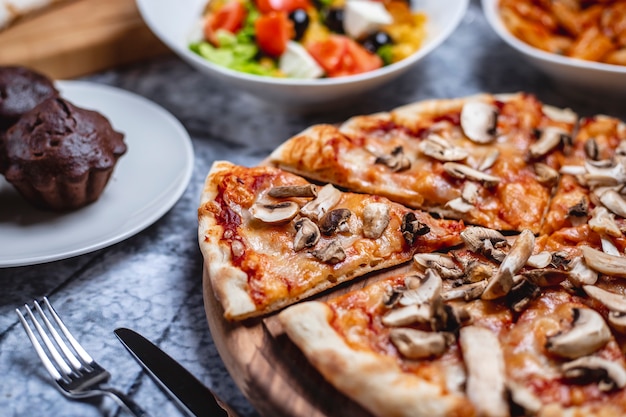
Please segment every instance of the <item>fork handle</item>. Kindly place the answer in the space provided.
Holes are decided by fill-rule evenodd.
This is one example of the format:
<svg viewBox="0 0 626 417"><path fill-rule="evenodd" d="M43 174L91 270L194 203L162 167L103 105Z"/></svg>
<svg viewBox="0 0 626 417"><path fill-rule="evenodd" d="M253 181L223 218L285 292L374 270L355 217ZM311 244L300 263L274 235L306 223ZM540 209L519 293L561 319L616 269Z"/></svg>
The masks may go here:
<svg viewBox="0 0 626 417"><path fill-rule="evenodd" d="M115 400L132 414L137 417L149 417L151 416L136 403L132 399L122 392L112 387L105 386L101 386L100 389L106 394Z"/></svg>

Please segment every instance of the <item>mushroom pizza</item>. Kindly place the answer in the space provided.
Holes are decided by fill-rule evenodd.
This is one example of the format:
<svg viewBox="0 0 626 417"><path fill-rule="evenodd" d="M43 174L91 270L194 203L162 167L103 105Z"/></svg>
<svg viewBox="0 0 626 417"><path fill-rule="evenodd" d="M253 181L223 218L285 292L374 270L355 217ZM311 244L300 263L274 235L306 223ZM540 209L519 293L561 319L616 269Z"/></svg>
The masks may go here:
<svg viewBox="0 0 626 417"><path fill-rule="evenodd" d="M522 93L424 101L377 114L355 117L338 126L316 125L286 141L270 155L267 166L246 168L218 161L207 177L199 213L199 239L211 283L227 319L235 321L276 312L284 331L328 382L376 416L604 416L626 416L626 190L626 124L607 115L579 118L573 111L545 105L532 95ZM365 284L312 299L315 294L346 281L365 278Z"/></svg>

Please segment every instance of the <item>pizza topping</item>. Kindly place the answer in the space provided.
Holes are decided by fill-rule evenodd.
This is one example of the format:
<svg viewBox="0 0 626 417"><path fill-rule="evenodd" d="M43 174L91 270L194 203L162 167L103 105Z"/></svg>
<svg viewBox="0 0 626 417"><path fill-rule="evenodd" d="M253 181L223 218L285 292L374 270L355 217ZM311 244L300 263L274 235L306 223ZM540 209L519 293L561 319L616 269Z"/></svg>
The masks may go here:
<svg viewBox="0 0 626 417"><path fill-rule="evenodd" d="M445 301L460 299L462 299L465 301L470 301L479 298L487 285L487 281L482 280L484 281L480 281L462 285L457 287L453 287L447 290L442 292L442 299Z"/></svg>
<svg viewBox="0 0 626 417"><path fill-rule="evenodd" d="M393 309L383 316L381 320L384 325L390 327L397 327L411 325L417 323L430 323L434 315L432 306L429 304L413 304L402 307Z"/></svg>
<svg viewBox="0 0 626 417"><path fill-rule="evenodd" d="M570 277L570 272L555 268L538 268L522 272L520 275L529 282L539 287L550 287L558 285Z"/></svg>
<svg viewBox="0 0 626 417"><path fill-rule="evenodd" d="M612 189L605 190L599 189L601 190L595 190L594 194L605 207L614 213L622 217L626 217L626 202L618 192Z"/></svg>
<svg viewBox="0 0 626 417"><path fill-rule="evenodd" d="M484 171L492 167L498 159L500 155L500 150L493 148L488 150L486 154L482 159L476 168L480 171Z"/></svg>
<svg viewBox="0 0 626 417"><path fill-rule="evenodd" d="M465 201L462 197L459 197L449 201L445 205L445 207L454 211L458 213L468 213L475 208L475 206ZM452 214L450 217L454 217Z"/></svg>
<svg viewBox="0 0 626 417"><path fill-rule="evenodd" d="M333 207L338 203L341 198L341 192L331 184L327 184L319 190L316 198L310 201L301 208L300 212L301 214L314 220L319 220Z"/></svg>
<svg viewBox="0 0 626 417"><path fill-rule="evenodd" d="M514 286L506 296L507 303L514 312L519 313L523 311L529 304L533 300L539 296L541 292L540 288L536 285L525 279L522 280Z"/></svg>
<svg viewBox="0 0 626 417"><path fill-rule="evenodd" d="M582 287L586 294L593 299L599 302L605 306L610 310L619 312L626 313L626 295L619 294L608 291L593 285L586 285Z"/></svg>
<svg viewBox="0 0 626 417"><path fill-rule="evenodd" d="M493 264L476 260L473 260L466 265L464 269L465 271L464 282L477 282L485 280L489 278L493 275L495 268Z"/></svg>
<svg viewBox="0 0 626 417"><path fill-rule="evenodd" d="M318 227L314 222L307 218L303 217L298 220L294 223L294 227L296 230L296 234L294 240L294 250L299 251L305 248L312 247L316 245L319 240L321 236L320 231Z"/></svg>
<svg viewBox="0 0 626 417"><path fill-rule="evenodd" d="M388 205L383 203L369 203L363 210L363 233L366 238L377 239L382 236L390 221L390 210Z"/></svg>
<svg viewBox="0 0 626 417"><path fill-rule="evenodd" d="M611 327L619 333L626 334L626 313L615 311L611 311L608 315L608 322Z"/></svg>
<svg viewBox="0 0 626 417"><path fill-rule="evenodd" d="M342 246L336 241L331 241L331 242L323 246L316 250L312 251L312 254L314 257L322 262L330 264L336 264L343 261L346 257L346 253Z"/></svg>
<svg viewBox="0 0 626 417"><path fill-rule="evenodd" d="M567 331L558 333L547 338L545 348L552 353L565 358L574 359L591 354L606 345L611 338L611 333L606 323L601 315L593 309L587 308L571 308L573 319L571 328Z"/></svg>
<svg viewBox="0 0 626 417"><path fill-rule="evenodd" d="M462 231L460 236L470 251L477 253L484 253L488 243L492 248L501 243L506 243L506 237L496 230L477 226L471 226Z"/></svg>
<svg viewBox="0 0 626 417"><path fill-rule="evenodd" d="M315 198L317 195L317 187L313 184L308 184L306 185L299 185L281 186L273 187L268 191L268 195L275 198L305 197L311 197Z"/></svg>
<svg viewBox="0 0 626 417"><path fill-rule="evenodd" d="M454 162L447 162L442 165L446 173L455 178L462 179L469 179L483 183L487 187L494 186L500 182L500 178L497 177L472 168L466 165Z"/></svg>
<svg viewBox="0 0 626 417"><path fill-rule="evenodd" d="M299 204L291 201L285 201L274 204L255 203L250 208L250 212L253 217L265 223L272 224L287 222L292 220L297 215L300 210Z"/></svg>
<svg viewBox="0 0 626 417"><path fill-rule="evenodd" d="M590 138L584 143L584 148L586 156L592 160L598 160L599 158L600 152L599 147L597 142L594 138Z"/></svg>
<svg viewBox="0 0 626 417"><path fill-rule="evenodd" d="M469 154L465 149L455 146L445 139L438 135L432 134L419 144L419 149L423 154L443 162L454 161L459 161L465 159Z"/></svg>
<svg viewBox="0 0 626 417"><path fill-rule="evenodd" d="M565 141L569 140L569 136L567 132L560 128L554 127L546 127L541 133L538 141L532 144L529 148L530 158L535 159L545 155Z"/></svg>
<svg viewBox="0 0 626 417"><path fill-rule="evenodd" d="M485 290L481 296L482 299L489 300L499 298L505 295L510 291L514 284L513 277L526 263L528 259L531 255L534 248L535 238L533 233L529 230L525 229L518 236L504 259L495 275L490 280Z"/></svg>
<svg viewBox="0 0 626 417"><path fill-rule="evenodd" d="M414 255L413 259L416 265L424 269L432 268L432 269L436 270L441 277L447 279L456 279L462 277L464 273L449 255L438 253L421 253Z"/></svg>
<svg viewBox="0 0 626 417"><path fill-rule="evenodd" d="M536 254L530 256L525 264L534 268L539 268L539 269L548 267L551 263L553 257L551 253L547 251L543 251Z"/></svg>
<svg viewBox="0 0 626 417"><path fill-rule="evenodd" d="M626 278L626 258L619 256L610 255L598 250L592 248L584 245L580 247L585 261L588 266L597 272L616 277Z"/></svg>
<svg viewBox="0 0 626 417"><path fill-rule="evenodd" d="M390 331L390 340L398 350L405 358L412 359L421 359L436 356L440 356L445 350L447 346L447 341L444 333L430 332L409 328L395 328Z"/></svg>
<svg viewBox="0 0 626 417"><path fill-rule="evenodd" d="M409 245L413 245L414 242L417 236L422 236L430 232L430 227L423 223L418 220L416 215L412 212L408 212L404 215L401 230L404 238Z"/></svg>
<svg viewBox="0 0 626 417"><path fill-rule="evenodd" d="M587 184L592 187L603 186L609 186L626 183L626 158L622 157L616 157L615 160L592 161L588 160L586 161L584 166L586 171L584 178Z"/></svg>
<svg viewBox="0 0 626 417"><path fill-rule="evenodd" d="M614 216L604 207L599 206L594 208L591 219L588 222L589 227L594 231L601 235L606 235L616 237L622 236L622 233L619 227L615 221Z"/></svg>
<svg viewBox="0 0 626 417"><path fill-rule="evenodd" d="M397 146L392 150L390 154L385 155L381 155L376 158L375 163L384 165L391 169L392 171L397 172L403 171L409 169L411 166L411 162L409 158L404 155L403 146Z"/></svg>
<svg viewBox="0 0 626 417"><path fill-rule="evenodd" d="M562 367L562 371L565 377L573 382L583 383L598 382L600 391L609 391L616 388L620 389L626 387L626 370L621 364L602 358L594 356L586 356L564 364Z"/></svg>
<svg viewBox="0 0 626 417"><path fill-rule="evenodd" d="M586 197L582 197L578 203L568 209L568 216L579 217L587 217L589 209L589 203Z"/></svg>
<svg viewBox="0 0 626 417"><path fill-rule="evenodd" d="M415 304L425 304L434 302L440 295L442 286L442 279L434 270L428 269L424 277L410 276L405 279L405 285L406 289L397 303L404 306Z"/></svg>
<svg viewBox="0 0 626 417"><path fill-rule="evenodd" d="M552 186L556 184L559 179L559 175L558 171L543 163L535 163L533 166L537 179L540 183L548 186Z"/></svg>
<svg viewBox="0 0 626 417"><path fill-rule="evenodd" d="M598 273L592 269L585 263L581 257L575 257L569 262L567 266L569 273L568 281L576 287L580 287L584 285L591 285L595 284L598 278Z"/></svg>
<svg viewBox="0 0 626 417"><path fill-rule="evenodd" d="M328 236L332 235L336 231L346 231L348 226L348 221L352 214L350 210L346 208L341 208L337 209L334 209L325 214L321 219L319 223L319 229L323 234Z"/></svg>
<svg viewBox="0 0 626 417"><path fill-rule="evenodd" d="M496 131L498 113L497 108L487 103L476 101L469 101L463 105L461 112L460 121L464 133L468 138L474 142L483 144L488 143L494 140Z"/></svg>
<svg viewBox="0 0 626 417"><path fill-rule="evenodd" d="M506 383L512 402L523 409L528 413L538 413L543 405L540 399L529 389L525 386L508 379Z"/></svg>
<svg viewBox="0 0 626 417"><path fill-rule="evenodd" d="M461 195L462 199L468 203L472 204L476 204L478 200L479 194L479 185L473 182L469 181L463 185L463 187L461 191Z"/></svg>
<svg viewBox="0 0 626 417"><path fill-rule="evenodd" d="M505 374L505 366L502 348L497 336L489 329L473 325L464 327L460 331L460 344L468 375L466 390L468 397L476 409L477 415L488 417L507 417L509 413L508 405L506 399Z"/></svg>

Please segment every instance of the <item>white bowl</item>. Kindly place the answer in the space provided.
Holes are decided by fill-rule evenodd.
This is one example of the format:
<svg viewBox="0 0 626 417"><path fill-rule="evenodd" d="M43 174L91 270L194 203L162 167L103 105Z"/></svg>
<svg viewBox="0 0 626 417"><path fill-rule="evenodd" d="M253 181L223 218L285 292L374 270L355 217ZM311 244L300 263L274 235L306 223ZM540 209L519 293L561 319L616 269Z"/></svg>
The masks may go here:
<svg viewBox="0 0 626 417"><path fill-rule="evenodd" d="M331 102L361 93L379 86L399 76L421 60L443 42L456 28L466 12L470 0L420 0L416 11L424 12L427 17L427 36L421 48L413 55L403 60L380 69L357 75L335 78L307 80L266 77L242 73L213 64L189 50L188 46L191 33L199 18L207 0L136 0L141 14L147 25L167 46L196 69L203 73L263 99L278 104L301 106L317 105Z"/></svg>
<svg viewBox="0 0 626 417"><path fill-rule="evenodd" d="M515 37L506 27L501 19L498 7L499 0L482 0L482 7L487 20L495 32L509 45L518 51L532 64L556 80L571 86L579 87L583 90L599 92L611 95L626 95L626 66L614 65L571 58L543 51L528 44Z"/></svg>

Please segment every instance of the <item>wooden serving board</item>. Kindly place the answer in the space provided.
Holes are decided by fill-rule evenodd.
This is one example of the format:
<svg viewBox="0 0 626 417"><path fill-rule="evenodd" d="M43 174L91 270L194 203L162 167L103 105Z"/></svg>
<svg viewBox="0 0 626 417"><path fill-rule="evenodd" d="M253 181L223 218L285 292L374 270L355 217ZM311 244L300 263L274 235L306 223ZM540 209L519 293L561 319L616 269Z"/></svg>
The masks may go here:
<svg viewBox="0 0 626 417"><path fill-rule="evenodd" d="M223 309L214 297L207 269L205 265L203 277L203 292L205 308L209 326L216 347L230 374L242 392L261 415L267 417L373 417L370 413L335 389L315 370L297 347L285 335L275 315L236 323L229 322L223 318ZM391 274L396 274L409 267L405 266L400 267L359 279L353 283L331 289L329 293L320 295L318 299L360 288L375 280L380 280Z"/></svg>
<svg viewBox="0 0 626 417"><path fill-rule="evenodd" d="M167 48L156 38L142 20L134 0L73 0L60 3L17 22L0 32L0 65L23 65L39 71L54 79L64 79L77 77L131 63L168 52Z"/></svg>

